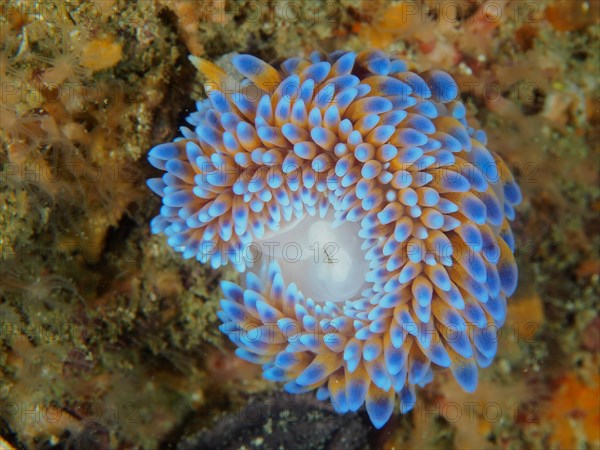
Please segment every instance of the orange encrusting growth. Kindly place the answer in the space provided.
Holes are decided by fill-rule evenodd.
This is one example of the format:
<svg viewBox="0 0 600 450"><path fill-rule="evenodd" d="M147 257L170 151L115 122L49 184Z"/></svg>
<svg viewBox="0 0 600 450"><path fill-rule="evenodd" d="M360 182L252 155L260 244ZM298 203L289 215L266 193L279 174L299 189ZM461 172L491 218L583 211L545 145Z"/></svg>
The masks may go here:
<svg viewBox="0 0 600 450"><path fill-rule="evenodd" d="M581 448L583 444L596 448L600 443L600 375L594 374L590 382L583 381L574 373L569 373L561 378L550 404L546 409L544 418L552 428L551 438L552 448L564 449Z"/></svg>
<svg viewBox="0 0 600 450"><path fill-rule="evenodd" d="M114 41L114 37L110 36L105 38L95 39L85 44L82 50L80 61L82 66L94 72L107 69L112 67L119 63L122 58L122 44Z"/></svg>

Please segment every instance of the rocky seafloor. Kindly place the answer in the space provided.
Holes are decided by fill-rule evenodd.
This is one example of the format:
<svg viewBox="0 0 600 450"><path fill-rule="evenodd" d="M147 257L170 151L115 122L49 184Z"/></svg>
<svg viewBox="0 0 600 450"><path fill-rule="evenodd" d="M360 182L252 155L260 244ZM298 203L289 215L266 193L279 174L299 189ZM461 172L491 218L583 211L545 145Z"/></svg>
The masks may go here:
<svg viewBox="0 0 600 450"><path fill-rule="evenodd" d="M391 1L144 0L136 2L102 0L59 2L10 1L0 3L0 249L0 449L321 448L336 449L600 449L599 361L600 227L599 151L600 141L600 5L599 1L451 0ZM501 154L512 168L524 194L514 225L521 282L510 306L495 362L481 373L477 392L466 395L444 373L420 392L413 412L396 416L381 430L375 431L362 413L338 417L328 405L305 396L292 398L261 378L259 369L234 357L232 345L218 332L219 279L237 279L231 269L216 270L176 255L161 236L151 236L148 224L159 208L159 200L146 188L145 180L156 174L144 158L149 148L176 136L186 114L203 95L202 79L187 58L191 54L216 61L232 53L249 53L269 61L319 50L361 50L370 46L397 53L424 69L441 68L457 79L470 119L489 133L489 147Z"/></svg>

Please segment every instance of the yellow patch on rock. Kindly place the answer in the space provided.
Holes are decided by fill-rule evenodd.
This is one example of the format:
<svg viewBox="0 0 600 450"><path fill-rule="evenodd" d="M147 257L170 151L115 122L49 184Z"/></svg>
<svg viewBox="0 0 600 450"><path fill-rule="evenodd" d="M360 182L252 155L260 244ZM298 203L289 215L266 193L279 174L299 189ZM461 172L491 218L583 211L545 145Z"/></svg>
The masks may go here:
<svg viewBox="0 0 600 450"><path fill-rule="evenodd" d="M83 66L95 72L113 67L114 66L119 63L122 57L122 44L115 42L113 37L108 37L106 38L94 39L84 46L80 60L82 65Z"/></svg>
<svg viewBox="0 0 600 450"><path fill-rule="evenodd" d="M508 311L506 328L515 330L516 336L520 339L531 340L539 331L544 321L544 311L542 299L537 293L530 292L520 296L518 295L508 301Z"/></svg>

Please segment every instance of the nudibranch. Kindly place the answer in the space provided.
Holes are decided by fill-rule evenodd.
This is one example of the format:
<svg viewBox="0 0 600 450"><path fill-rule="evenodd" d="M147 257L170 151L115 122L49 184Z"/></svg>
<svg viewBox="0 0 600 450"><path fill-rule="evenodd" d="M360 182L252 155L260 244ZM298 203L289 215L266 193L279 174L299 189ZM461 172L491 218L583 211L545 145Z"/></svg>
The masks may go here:
<svg viewBox="0 0 600 450"><path fill-rule="evenodd" d="M283 383L289 393L316 391L317 399L330 400L338 412L356 411L364 404L373 424L380 429L392 415L397 395L402 413L415 405L415 385L424 386L433 379L433 370L448 368L459 385L469 393L477 389L478 367L488 367L497 351L497 331L506 318L506 300L515 290L518 278L510 223L522 194L504 160L486 147L486 133L469 126L456 82L448 73L437 70L418 72L411 63L377 50L343 51L288 59L275 67L251 55L236 55L231 61L241 76L237 79L213 63L196 57L190 58L206 78L207 99L200 101L176 141L159 145L149 151L149 162L165 174L147 183L163 199L160 214L151 221L152 232L167 235L168 244L183 255L217 267L229 263L245 274L242 286L223 280L219 329L235 343L237 356L262 366L265 379Z"/></svg>

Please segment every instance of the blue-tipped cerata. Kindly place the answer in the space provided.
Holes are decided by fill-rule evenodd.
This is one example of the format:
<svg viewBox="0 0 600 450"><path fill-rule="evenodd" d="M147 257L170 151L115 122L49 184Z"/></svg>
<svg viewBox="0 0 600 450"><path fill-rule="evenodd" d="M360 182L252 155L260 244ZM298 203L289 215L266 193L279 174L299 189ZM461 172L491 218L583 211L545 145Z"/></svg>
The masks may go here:
<svg viewBox="0 0 600 450"><path fill-rule="evenodd" d="M323 236L338 226L331 236L343 241L336 254L347 263L314 272L300 260L295 268L281 265L286 254L245 273L243 287L224 280L220 330L236 344L238 357L263 366L265 379L283 383L284 390L294 393L316 391L319 399L329 399L341 414L364 406L377 429L386 424L398 401L403 414L415 404L415 387L431 382L435 370L449 370L462 388L472 393L477 387L478 367L488 367L497 350L496 332L506 319L506 301L518 284L513 237L509 223L521 198L520 190L503 160L487 147L486 133L468 126L456 83L449 74L436 70L420 73L408 69L408 63L375 49L358 53L339 51L326 55L315 51L308 59L292 58L275 67L247 54L234 57L232 63L245 79L241 83L211 62L190 58L207 79L207 99L198 103L179 139L157 146L149 152L149 162L165 174L147 182L151 190L162 197L161 213L152 220L152 232L164 234L176 251L217 267L229 263L243 273L249 266L248 247L287 233L300 242L306 235Z"/></svg>

